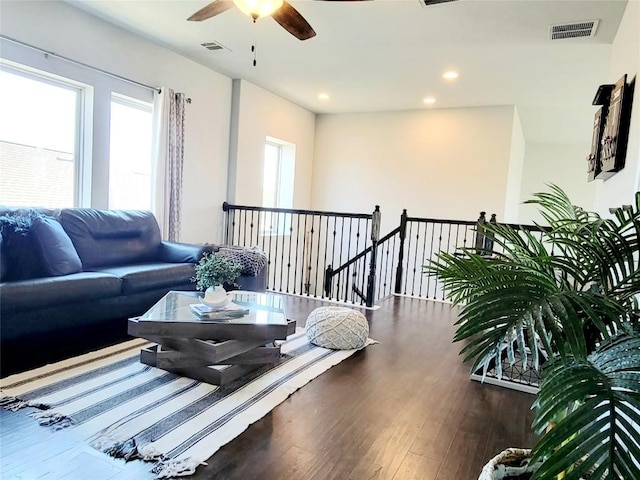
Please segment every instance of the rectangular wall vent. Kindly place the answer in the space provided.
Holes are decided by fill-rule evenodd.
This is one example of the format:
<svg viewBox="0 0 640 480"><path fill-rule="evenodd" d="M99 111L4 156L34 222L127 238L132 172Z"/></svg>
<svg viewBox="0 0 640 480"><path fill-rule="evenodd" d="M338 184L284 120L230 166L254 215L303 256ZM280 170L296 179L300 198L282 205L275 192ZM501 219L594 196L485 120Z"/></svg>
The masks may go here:
<svg viewBox="0 0 640 480"><path fill-rule="evenodd" d="M210 42L205 42L200 45L207 49L212 51L224 49L226 48L221 44L217 42L214 41Z"/></svg>
<svg viewBox="0 0 640 480"><path fill-rule="evenodd" d="M599 20L588 20L590 21L585 21L566 24L551 25L549 28L549 36L551 40L554 40L570 38L591 37L595 36Z"/></svg>

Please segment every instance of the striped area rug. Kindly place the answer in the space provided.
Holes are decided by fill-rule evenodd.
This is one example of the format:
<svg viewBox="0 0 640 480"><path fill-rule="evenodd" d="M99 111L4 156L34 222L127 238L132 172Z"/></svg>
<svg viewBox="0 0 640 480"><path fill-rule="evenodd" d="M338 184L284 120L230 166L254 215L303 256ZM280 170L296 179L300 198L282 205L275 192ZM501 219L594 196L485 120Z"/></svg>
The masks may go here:
<svg viewBox="0 0 640 480"><path fill-rule="evenodd" d="M303 329L298 331L281 344L282 359L281 364L264 366L225 386L219 387L200 382L139 363L139 350L147 341L136 340L0 380L0 404L9 410L34 409L30 415L47 427L72 429L79 438L110 455L128 460L137 459L154 462L153 472L160 478L194 474L198 465L311 380L353 354L356 350L333 351L310 344ZM377 343L369 338L366 345Z"/></svg>

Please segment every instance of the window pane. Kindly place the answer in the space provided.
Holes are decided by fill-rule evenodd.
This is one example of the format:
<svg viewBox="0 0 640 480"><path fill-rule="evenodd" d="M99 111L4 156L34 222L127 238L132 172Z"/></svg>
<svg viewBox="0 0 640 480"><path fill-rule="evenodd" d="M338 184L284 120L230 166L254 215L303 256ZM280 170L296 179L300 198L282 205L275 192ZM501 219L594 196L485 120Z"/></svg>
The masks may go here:
<svg viewBox="0 0 640 480"><path fill-rule="evenodd" d="M111 101L110 146L109 209L131 209L150 210L152 203L151 173L152 169L152 108L150 104L145 104L114 96Z"/></svg>
<svg viewBox="0 0 640 480"><path fill-rule="evenodd" d="M265 149L264 171L263 182L263 207L278 207L278 194L279 174L280 146L266 142Z"/></svg>
<svg viewBox="0 0 640 480"><path fill-rule="evenodd" d="M0 204L15 206L37 206L55 208L74 207L76 197L76 149L79 123L77 117L81 91L73 86L67 87L59 83L2 69L0 78Z"/></svg>

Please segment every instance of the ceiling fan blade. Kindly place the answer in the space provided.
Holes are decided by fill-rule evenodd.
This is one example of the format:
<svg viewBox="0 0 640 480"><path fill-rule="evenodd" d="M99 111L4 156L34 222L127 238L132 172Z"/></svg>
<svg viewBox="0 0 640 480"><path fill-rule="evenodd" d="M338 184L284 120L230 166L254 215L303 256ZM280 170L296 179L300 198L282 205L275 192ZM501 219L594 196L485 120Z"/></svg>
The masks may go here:
<svg viewBox="0 0 640 480"><path fill-rule="evenodd" d="M305 40L313 37L317 34L310 25L298 11L285 0L282 6L272 14L272 17L287 31L300 40Z"/></svg>
<svg viewBox="0 0 640 480"><path fill-rule="evenodd" d="M443 3L446 3L454 1L457 1L455 0L420 0L427 6Z"/></svg>
<svg viewBox="0 0 640 480"><path fill-rule="evenodd" d="M232 0L216 0L211 3L207 5L195 13L186 20L190 21L202 21L217 15L235 6Z"/></svg>

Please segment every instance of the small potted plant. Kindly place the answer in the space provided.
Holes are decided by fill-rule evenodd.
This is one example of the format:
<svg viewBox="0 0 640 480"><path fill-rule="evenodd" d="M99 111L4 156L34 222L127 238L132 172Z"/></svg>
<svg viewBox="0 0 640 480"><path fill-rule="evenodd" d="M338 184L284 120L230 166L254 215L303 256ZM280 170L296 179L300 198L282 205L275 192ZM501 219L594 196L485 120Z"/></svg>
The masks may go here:
<svg viewBox="0 0 640 480"><path fill-rule="evenodd" d="M239 276L241 271L241 265L224 257L218 255L214 252L209 252L204 254L200 260L195 266L195 276L193 279L196 283L197 290L205 291L205 298L212 301L226 299L226 294L225 285L229 290L235 286L235 282Z"/></svg>

